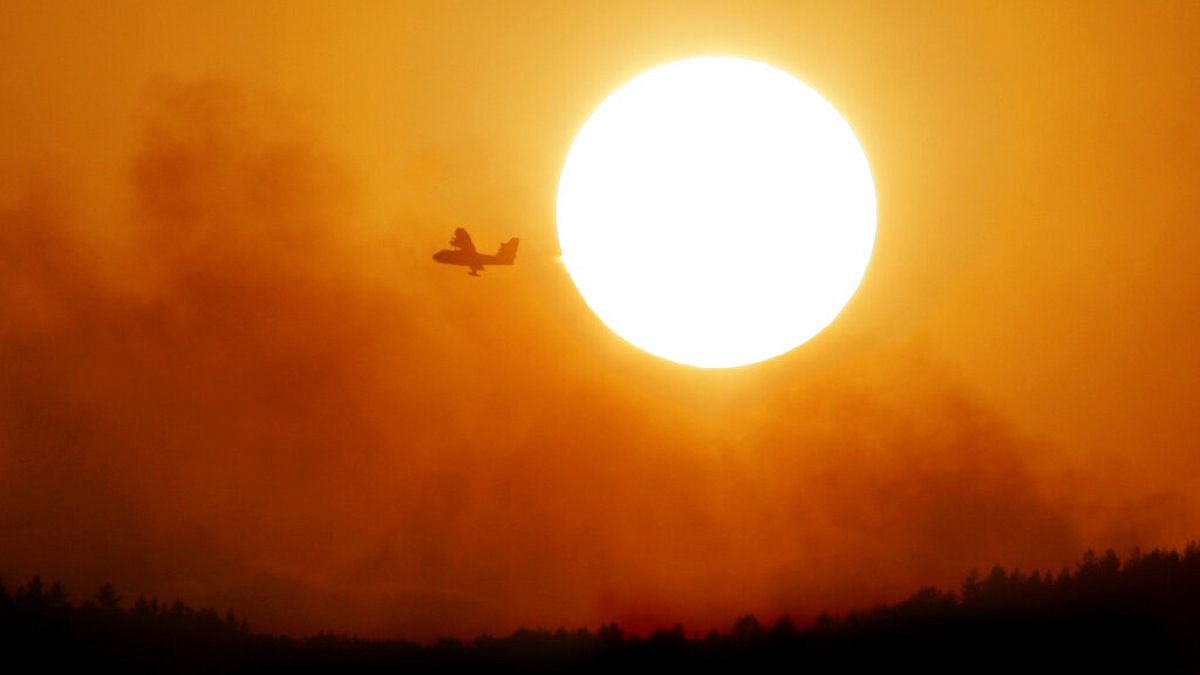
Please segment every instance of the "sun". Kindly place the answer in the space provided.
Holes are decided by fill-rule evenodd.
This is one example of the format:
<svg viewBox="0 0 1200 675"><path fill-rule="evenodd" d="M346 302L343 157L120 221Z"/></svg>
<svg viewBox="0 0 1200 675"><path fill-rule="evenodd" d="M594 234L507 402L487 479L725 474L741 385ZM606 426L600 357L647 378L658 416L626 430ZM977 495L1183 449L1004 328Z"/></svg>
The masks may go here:
<svg viewBox="0 0 1200 675"><path fill-rule="evenodd" d="M669 63L646 72L618 88L592 114L573 141L562 170L557 195L558 234L563 263L586 303L612 332L645 351L677 363L707 368L742 366L776 357L806 342L834 320L859 286L871 257L876 233L876 196L868 159L849 125L826 99L790 74L761 62L729 57L703 57Z"/></svg>

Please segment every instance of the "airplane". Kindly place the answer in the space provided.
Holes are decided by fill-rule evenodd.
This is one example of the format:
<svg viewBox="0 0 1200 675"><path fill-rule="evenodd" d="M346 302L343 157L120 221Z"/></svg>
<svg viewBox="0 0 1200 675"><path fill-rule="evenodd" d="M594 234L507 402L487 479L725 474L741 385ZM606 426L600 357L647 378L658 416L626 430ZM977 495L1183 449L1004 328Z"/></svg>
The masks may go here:
<svg viewBox="0 0 1200 675"><path fill-rule="evenodd" d="M485 265L513 265L520 239L515 237L500 245L498 252L493 255L479 254L465 228L456 228L454 236L449 243L454 248L439 251L433 255L434 261L445 264L468 266L470 276L479 276L479 272L483 270Z"/></svg>

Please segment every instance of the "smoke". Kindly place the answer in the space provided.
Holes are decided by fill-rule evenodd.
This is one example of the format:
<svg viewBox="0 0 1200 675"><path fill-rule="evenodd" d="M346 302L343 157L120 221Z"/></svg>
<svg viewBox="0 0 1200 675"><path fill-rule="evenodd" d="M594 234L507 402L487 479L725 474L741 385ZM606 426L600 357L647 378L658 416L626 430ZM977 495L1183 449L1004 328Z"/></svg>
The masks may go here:
<svg viewBox="0 0 1200 675"><path fill-rule="evenodd" d="M299 633L325 629L410 638L509 631L520 625L591 625L614 619L636 629L680 621L697 629L723 624L742 612L811 614L896 598L922 583L954 584L968 568L998 562L1031 566L1062 565L1081 547L1072 484L1050 481L1035 470L1037 456L1055 452L1017 433L972 399L967 389L908 346L778 388L751 410L694 406L608 369L564 313L571 291L559 268L533 260L479 282L429 263L426 243L436 248L450 228L403 218L393 233L365 226L354 174L306 119L276 102L221 81L152 86L142 116L144 132L127 177L133 204L127 219L95 223L70 208L66 188L42 183L0 213L0 546L0 572L11 579L42 572L81 594L111 579L126 596L144 593L239 609L261 629Z"/></svg>

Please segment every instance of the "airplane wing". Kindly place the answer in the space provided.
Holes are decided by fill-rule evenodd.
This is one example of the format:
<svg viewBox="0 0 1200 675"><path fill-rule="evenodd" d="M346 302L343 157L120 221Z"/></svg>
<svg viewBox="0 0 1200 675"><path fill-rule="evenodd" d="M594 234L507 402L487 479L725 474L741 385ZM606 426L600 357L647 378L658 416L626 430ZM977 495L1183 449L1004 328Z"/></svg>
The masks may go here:
<svg viewBox="0 0 1200 675"><path fill-rule="evenodd" d="M467 231L463 228L457 228L451 241L450 245L456 248L473 253L475 252L475 247Z"/></svg>

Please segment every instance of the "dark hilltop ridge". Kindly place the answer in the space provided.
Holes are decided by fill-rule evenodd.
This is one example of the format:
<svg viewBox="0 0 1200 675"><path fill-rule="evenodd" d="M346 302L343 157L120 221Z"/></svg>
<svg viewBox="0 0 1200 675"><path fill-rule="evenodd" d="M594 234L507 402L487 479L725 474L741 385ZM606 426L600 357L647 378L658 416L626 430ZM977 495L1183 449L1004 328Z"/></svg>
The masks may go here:
<svg viewBox="0 0 1200 675"><path fill-rule="evenodd" d="M135 672L180 673L266 672L317 673L498 672L503 673L597 672L874 672L900 669L918 672L1200 673L1200 546L1191 541L1184 550L1133 551L1123 563L1112 549L1099 556L1088 550L1072 571L1025 573L996 566L984 575L973 570L957 591L923 587L905 601L841 615L823 614L811 625L799 626L786 616L767 626L749 614L735 621L729 631L689 636L681 625L660 629L645 637L626 634L614 623L596 630L519 630L506 637L481 636L469 642L444 637L429 645L324 634L301 639L257 633L232 610L194 609L179 601L167 604L141 597L129 603L109 583L75 604L60 583L46 585L38 576L12 590L0 583L0 648L10 672Z"/></svg>

